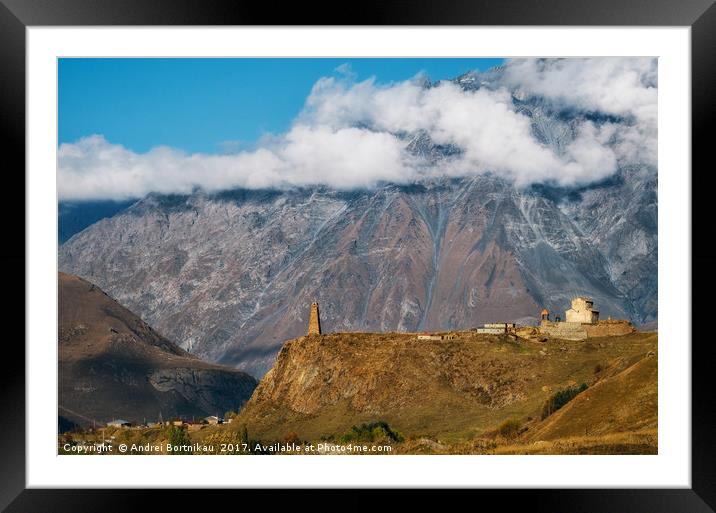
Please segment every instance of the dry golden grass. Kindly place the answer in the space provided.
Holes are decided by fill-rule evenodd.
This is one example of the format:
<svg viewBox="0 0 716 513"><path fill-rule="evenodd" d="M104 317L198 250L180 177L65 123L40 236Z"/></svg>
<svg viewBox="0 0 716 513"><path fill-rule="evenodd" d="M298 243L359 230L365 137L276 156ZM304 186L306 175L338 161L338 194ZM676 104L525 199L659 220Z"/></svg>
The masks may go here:
<svg viewBox="0 0 716 513"><path fill-rule="evenodd" d="M658 434L656 429L634 432L612 433L596 436L576 436L546 441L540 440L528 443L505 445L499 445L492 454L600 454L604 455L613 454L658 454Z"/></svg>
<svg viewBox="0 0 716 513"><path fill-rule="evenodd" d="M642 333L577 341L549 340L544 343L511 340L507 337L463 334L460 339L447 341L418 341L408 335L347 333L291 341L281 353L274 369L264 379L235 425L247 425L250 432L259 438L279 440L294 431L301 439L314 441L348 431L353 425L382 419L406 437L439 440L441 444L451 446L487 435L508 419L516 419L529 429L522 437L540 433L534 440L656 429L656 369L657 333ZM539 423L541 405L553 392L583 382L591 385L585 396L574 400L577 407L566 407Z"/></svg>

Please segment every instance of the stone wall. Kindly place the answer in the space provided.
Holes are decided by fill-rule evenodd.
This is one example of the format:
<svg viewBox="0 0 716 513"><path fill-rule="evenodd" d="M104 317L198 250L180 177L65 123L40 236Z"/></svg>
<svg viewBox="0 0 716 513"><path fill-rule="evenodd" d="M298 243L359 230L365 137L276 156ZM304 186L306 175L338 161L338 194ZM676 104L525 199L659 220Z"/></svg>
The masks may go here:
<svg viewBox="0 0 716 513"><path fill-rule="evenodd" d="M630 322L626 320L603 320L593 324L574 322L560 322L542 321L539 329L540 333L547 335L551 337L569 340L583 340L589 338L607 336L620 336L635 332L636 330Z"/></svg>
<svg viewBox="0 0 716 513"><path fill-rule="evenodd" d="M587 339L588 335L584 324L577 322L562 322L542 321L539 329L541 333L545 334L551 337L569 340L582 340Z"/></svg>
<svg viewBox="0 0 716 513"><path fill-rule="evenodd" d="M636 330L630 322L626 320L604 320L597 323L598 324L586 325L584 326L588 337L619 336L635 332Z"/></svg>

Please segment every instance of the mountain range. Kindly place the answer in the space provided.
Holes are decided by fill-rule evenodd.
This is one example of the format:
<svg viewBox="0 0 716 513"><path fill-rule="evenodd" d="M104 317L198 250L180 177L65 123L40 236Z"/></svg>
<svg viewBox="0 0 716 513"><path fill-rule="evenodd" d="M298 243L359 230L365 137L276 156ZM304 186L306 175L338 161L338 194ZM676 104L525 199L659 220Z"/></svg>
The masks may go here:
<svg viewBox="0 0 716 513"><path fill-rule="evenodd" d="M267 189L238 189L210 194L201 190L185 195L149 195L116 212L110 207L102 218L75 232L60 217L60 230L67 239L59 248L59 269L91 280L187 351L208 360L234 366L260 377L270 368L283 342L305 333L311 301L320 301L323 327L328 331L422 331L467 328L486 322L536 322L542 307L562 315L574 294L591 295L603 317L626 318L639 325L657 321L657 173L651 165L623 163L612 176L584 186L566 187L545 183L519 187L510 180L488 172L463 177L431 176L408 183L381 183L370 189L338 190L322 186ZM587 118L596 125L621 121L598 113L566 111L550 106L538 97L526 98L515 90L513 107L531 119L534 138L557 151L575 137L576 123ZM437 165L462 151L456 146L436 144L425 132L402 134L406 150ZM455 80L464 89L480 87L480 77L470 73Z"/></svg>

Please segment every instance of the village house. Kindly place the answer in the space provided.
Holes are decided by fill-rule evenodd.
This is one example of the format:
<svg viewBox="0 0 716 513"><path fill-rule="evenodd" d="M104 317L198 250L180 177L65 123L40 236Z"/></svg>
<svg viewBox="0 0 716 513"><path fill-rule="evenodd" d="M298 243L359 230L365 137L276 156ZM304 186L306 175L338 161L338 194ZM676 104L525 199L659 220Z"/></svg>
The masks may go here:
<svg viewBox="0 0 716 513"><path fill-rule="evenodd" d="M424 332L417 334L417 340L453 340L459 338L458 334L454 332L444 333L441 334Z"/></svg>
<svg viewBox="0 0 716 513"><path fill-rule="evenodd" d="M108 427L127 428L128 428L132 427L132 423L126 420L122 419L117 419L109 422L107 424Z"/></svg>
<svg viewBox="0 0 716 513"><path fill-rule="evenodd" d="M501 323L485 323L482 327L474 328L470 330L476 333L487 334L504 334L510 332L516 328L516 323L499 322Z"/></svg>
<svg viewBox="0 0 716 513"><path fill-rule="evenodd" d="M192 421L186 424L187 429L189 432L193 432L201 430L205 425L205 423Z"/></svg>
<svg viewBox="0 0 716 513"><path fill-rule="evenodd" d="M417 339L420 340L443 340L443 336L442 335L427 333L421 333L417 335Z"/></svg>

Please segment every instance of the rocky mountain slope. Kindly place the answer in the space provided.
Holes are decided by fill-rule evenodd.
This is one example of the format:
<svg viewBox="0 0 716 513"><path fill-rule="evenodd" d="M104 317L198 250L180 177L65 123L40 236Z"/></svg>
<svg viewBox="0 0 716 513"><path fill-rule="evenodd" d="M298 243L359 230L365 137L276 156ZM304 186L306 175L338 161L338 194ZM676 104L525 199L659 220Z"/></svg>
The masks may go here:
<svg viewBox="0 0 716 513"><path fill-rule="evenodd" d="M404 331L464 328L492 321L534 322L543 306L562 315L574 294L592 296L603 317L627 318L639 325L657 320L657 173L649 164L623 164L610 178L586 186L566 188L547 183L521 187L487 172L462 178L430 177L408 184L383 184L372 190L337 191L321 187L274 190L235 190L211 195L200 191L184 196L150 194L132 206L73 235L59 250L59 269L84 277L103 288L183 347L206 359L237 366L259 376L268 370L283 342L305 332L310 302L320 301L324 328L329 331ZM577 125L586 119L595 126L630 122L592 112L563 111L543 99L513 91L511 108L530 119L533 137L559 154L577 135ZM456 146L435 144L425 132L402 134L406 150L437 168L462 150ZM501 70L461 76L454 82L467 91L492 86Z"/></svg>
<svg viewBox="0 0 716 513"><path fill-rule="evenodd" d="M653 178L625 174L622 182L584 191L579 202L553 198L554 191L518 190L499 178L484 176L403 186L387 185L375 191L339 192L326 190L238 191L216 195L196 194L184 197L149 196L120 214L98 222L72 238L60 248L60 268L94 281L182 346L203 357L241 367L259 376L268 369L283 341L305 332L310 301L321 301L324 328L330 331L404 331L464 328L491 321L533 321L543 306L561 313L574 293L592 295L604 316L629 318L638 323L656 318L656 208ZM625 200L634 217L622 215Z"/></svg>
<svg viewBox="0 0 716 513"><path fill-rule="evenodd" d="M166 339L96 286L78 277L59 273L59 334L59 416L81 425L121 418L136 422L157 419L160 413L166 420L178 415L189 417L222 414L228 410L238 410L250 396L256 385L255 379L241 371L203 362Z"/></svg>
<svg viewBox="0 0 716 513"><path fill-rule="evenodd" d="M515 419L528 429L521 437L534 441L585 435L585 425L593 436L656 428L656 367L657 335L641 333L571 342L550 339L544 343L462 332L456 340L429 341L402 334L343 334L303 337L287 342L279 354L275 365L264 377L240 415L239 424L245 423L251 433L260 438L281 439L293 431L301 440L318 440L325 436L338 435L363 422L386 421L406 437L432 437L453 444L486 436L507 419ZM590 387L561 410L540 421L541 405L553 393L583 383Z"/></svg>

